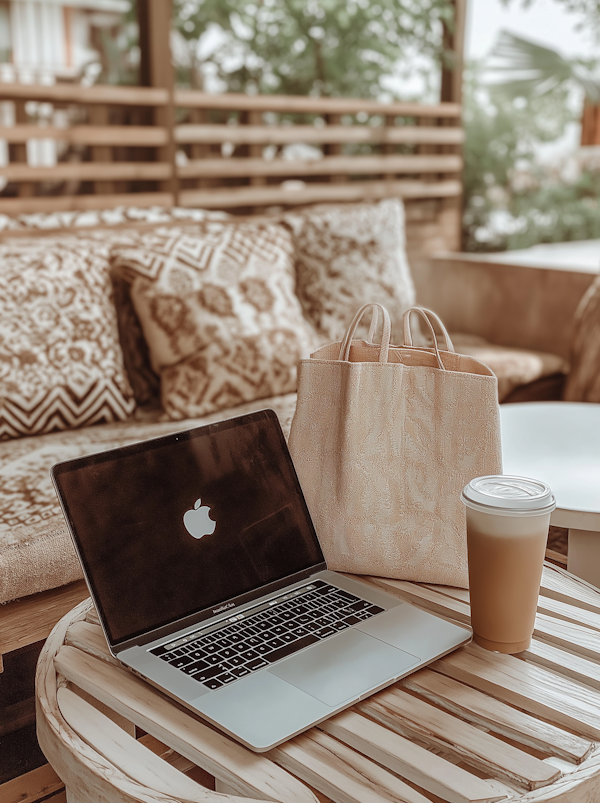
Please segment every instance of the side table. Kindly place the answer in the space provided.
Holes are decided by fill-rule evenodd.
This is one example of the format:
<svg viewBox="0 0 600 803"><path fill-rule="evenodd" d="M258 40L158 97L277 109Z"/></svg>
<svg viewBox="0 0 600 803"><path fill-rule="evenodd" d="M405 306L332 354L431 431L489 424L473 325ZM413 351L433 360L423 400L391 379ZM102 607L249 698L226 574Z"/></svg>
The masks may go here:
<svg viewBox="0 0 600 803"><path fill-rule="evenodd" d="M339 803L493 803L510 798L525 802L586 803L600 800L600 593L591 586L549 563L545 568L532 647L518 656L499 655L470 644L265 754L255 754L215 730L124 669L110 656L91 601L83 601L58 623L41 651L36 680L38 738L43 751L66 786L68 803L176 803L254 800L311 803L330 800ZM368 580L439 615L463 623L469 623L468 591L378 578ZM216 778L216 792L196 781ZM148 734L137 741L132 734L133 724Z"/></svg>
<svg viewBox="0 0 600 803"><path fill-rule="evenodd" d="M529 403L501 405L502 442L504 473L532 477L546 482L553 490L558 505L551 515L551 524L569 529L567 567L569 571L600 588L600 404L560 402Z"/></svg>

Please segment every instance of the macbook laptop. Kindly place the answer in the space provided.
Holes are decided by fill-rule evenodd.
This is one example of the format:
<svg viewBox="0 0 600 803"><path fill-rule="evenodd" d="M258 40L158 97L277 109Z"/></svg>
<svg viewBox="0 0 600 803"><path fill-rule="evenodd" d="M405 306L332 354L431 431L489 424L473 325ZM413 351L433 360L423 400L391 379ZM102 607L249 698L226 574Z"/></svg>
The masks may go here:
<svg viewBox="0 0 600 803"><path fill-rule="evenodd" d="M362 582L328 570L275 412L266 410L54 465L51 474L112 655L130 669L254 751L265 751L469 641L471 631L430 614Z"/></svg>

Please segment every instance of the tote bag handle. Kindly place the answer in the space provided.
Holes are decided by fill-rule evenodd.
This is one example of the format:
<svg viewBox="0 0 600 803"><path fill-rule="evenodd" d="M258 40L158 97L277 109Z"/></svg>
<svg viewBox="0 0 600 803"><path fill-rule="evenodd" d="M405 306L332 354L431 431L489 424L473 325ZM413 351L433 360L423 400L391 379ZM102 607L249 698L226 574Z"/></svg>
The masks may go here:
<svg viewBox="0 0 600 803"><path fill-rule="evenodd" d="M432 335L434 346L437 346L437 338L432 324L435 323L440 331L445 341L445 350L451 352L455 352L450 336L440 318L432 311L426 308L420 307L412 307L405 312L403 317L404 337L404 345L410 347L414 347L410 322L410 317L413 312L418 313L426 323Z"/></svg>
<svg viewBox="0 0 600 803"><path fill-rule="evenodd" d="M348 361L353 337L360 322L363 316L368 309L373 308L374 311L368 338L371 343L373 339L378 320L378 310L381 310L383 317L382 333L380 344L379 363L387 363L391 336L391 323L389 314L386 308L376 302L371 302L362 306L355 315L348 328L341 344L339 358L340 361Z"/></svg>

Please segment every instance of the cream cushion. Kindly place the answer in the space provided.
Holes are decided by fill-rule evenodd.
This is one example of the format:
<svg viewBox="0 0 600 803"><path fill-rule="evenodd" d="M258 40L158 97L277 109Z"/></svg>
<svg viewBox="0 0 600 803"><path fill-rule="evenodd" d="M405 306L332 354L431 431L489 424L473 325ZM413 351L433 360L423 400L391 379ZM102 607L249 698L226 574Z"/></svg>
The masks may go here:
<svg viewBox="0 0 600 803"><path fill-rule="evenodd" d="M548 376L567 373L568 363L562 358L554 354L493 344L478 336L460 333L452 333L451 337L457 353L468 354L489 366L498 379L498 394L500 403L506 399L512 391L521 386L526 385Z"/></svg>
<svg viewBox="0 0 600 803"><path fill-rule="evenodd" d="M415 304L415 290L405 251L404 208L400 199L385 199L378 203L320 205L285 215L283 219L293 235L297 281L296 291L304 313L318 332L322 343L340 341L356 311L366 302L377 301L388 309L392 323L392 333L399 336L402 331L402 316L405 310Z"/></svg>

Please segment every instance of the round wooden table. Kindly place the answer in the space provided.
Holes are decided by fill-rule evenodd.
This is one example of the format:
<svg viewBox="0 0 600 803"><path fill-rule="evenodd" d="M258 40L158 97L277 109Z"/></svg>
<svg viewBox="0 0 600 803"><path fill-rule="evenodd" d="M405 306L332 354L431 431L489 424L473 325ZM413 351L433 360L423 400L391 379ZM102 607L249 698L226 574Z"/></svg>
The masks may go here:
<svg viewBox="0 0 600 803"><path fill-rule="evenodd" d="M552 488L558 505L550 518L553 525L569 528L567 569L571 572L600 588L600 404L557 402L541 402L505 405L501 406L502 441L504 473L536 478L545 482Z"/></svg>
<svg viewBox="0 0 600 803"><path fill-rule="evenodd" d="M556 566L545 566L532 647L518 656L499 655L470 644L265 754L255 754L215 730L123 668L111 657L90 600L81 603L58 623L41 652L36 679L38 738L45 755L66 785L68 803L180 803L188 801L252 800L306 803L329 800L339 803L440 803L491 803L499 800L600 802L600 592ZM439 615L469 624L468 591L374 578L370 581ZM134 724L147 733L137 740L132 736ZM225 797L200 784L215 786Z"/></svg>

